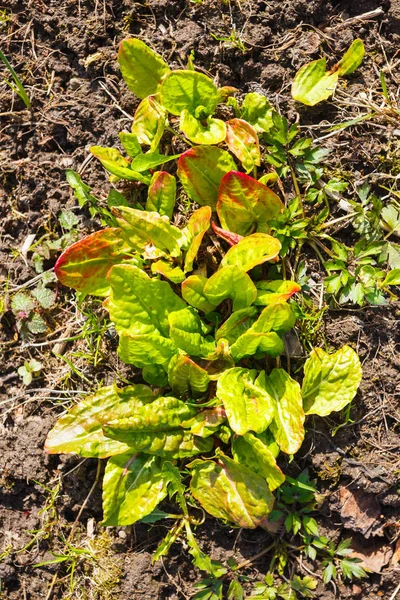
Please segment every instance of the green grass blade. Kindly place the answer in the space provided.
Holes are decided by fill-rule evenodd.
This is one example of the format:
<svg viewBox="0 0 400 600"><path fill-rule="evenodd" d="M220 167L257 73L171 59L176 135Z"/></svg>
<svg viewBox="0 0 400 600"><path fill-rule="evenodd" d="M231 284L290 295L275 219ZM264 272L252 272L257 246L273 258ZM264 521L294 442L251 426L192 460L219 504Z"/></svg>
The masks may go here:
<svg viewBox="0 0 400 600"><path fill-rule="evenodd" d="M5 65L11 74L17 87L14 87L11 83L7 82L10 86L19 96L29 110L31 107L31 102L29 97L25 90L25 89L17 74L2 51L0 49L0 59Z"/></svg>

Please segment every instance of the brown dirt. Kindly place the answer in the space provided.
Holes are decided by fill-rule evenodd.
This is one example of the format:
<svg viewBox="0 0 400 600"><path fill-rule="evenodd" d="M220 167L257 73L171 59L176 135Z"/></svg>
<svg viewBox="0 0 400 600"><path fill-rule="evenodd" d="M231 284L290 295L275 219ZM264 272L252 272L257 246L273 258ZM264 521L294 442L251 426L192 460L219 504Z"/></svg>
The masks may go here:
<svg viewBox="0 0 400 600"><path fill-rule="evenodd" d="M400 39L400 1L251 0L242 2L205 0L199 4L187 0L109 1L90 0L30 1L0 0L6 18L0 21L0 46L18 70L34 102L31 114L4 84L0 88L1 182L5 193L0 197L1 223L0 276L9 283L8 291L36 276L29 254L26 262L18 251L29 234L60 236L59 211L67 206L78 214L82 233L98 229L99 222L77 207L63 176L65 168L81 168L91 144L112 145L128 121L121 110L131 114L137 102L121 80L115 53L120 40L127 35L138 35L178 68L194 48L196 64L210 73L222 85L233 85L244 91L262 91L293 120L299 110L290 99L289 85L299 65L325 52L334 59L358 36L363 39L368 53L362 67L348 80L346 91L351 95L379 86L377 71L397 56ZM45 455L43 448L44 437L71 396L50 391L59 390L70 368L45 347L35 347L20 339L7 300L0 328L3 359L0 383L3 416L0 443L0 552L6 553L0 565L1 598L35 600L44 599L57 565L33 569L32 565L53 558L49 551L61 548L61 541L43 535L24 551L18 552L49 519L49 512L39 514L49 496L46 486L52 489L61 477L63 483L55 502L58 532L67 534L95 479L96 461ZM321 479L319 485L327 494L319 522L332 539L343 529L334 493L341 485L373 494L379 506L383 525L382 542L393 545L398 529L400 500L398 495L400 395L399 308L395 302L389 307L330 312L325 332L327 345L335 347L348 342L358 349L364 366L363 384L350 414L355 422L340 429L333 438L331 432L339 418L309 420L307 439L292 468L295 474L306 466ZM111 561L121 562L121 580L113 597L148 600L184 598L198 577L185 550L177 544L163 564L151 565L151 553L166 529L139 525L112 532ZM394 169L399 152L393 125L377 128L366 124L359 126L355 135L347 131L326 142L334 148L331 165L357 179L376 171ZM203 548L217 559L249 559L269 543L265 532L238 532L209 519L198 535ZM399 569L386 566L381 574L372 574L368 581L317 590L318 599L346 598L389 599L399 581ZM56 338L74 334L79 313L69 291L60 289L57 305L43 315ZM88 364L83 357L73 359L91 382L111 381L118 366L111 360L112 339L101 343L99 365ZM353 107L339 108L331 101L310 109L300 108L302 123L338 122L354 116ZM31 356L46 363L41 376L26 390L20 383L15 369ZM107 178L94 160L85 166L83 178L103 198ZM80 518L83 533L91 519L101 521L101 501L98 487ZM246 52L210 36L229 37L234 28L245 44ZM266 556L246 571L252 580L260 579L269 563ZM347 19L381 7L384 15L374 19L346 24ZM87 389L87 384L74 376L69 380L71 389ZM68 351L85 351L82 340L68 346ZM58 600L66 597L59 586L51 597ZM44 265L48 269L54 264L55 254ZM48 336L37 336L35 342L48 341Z"/></svg>

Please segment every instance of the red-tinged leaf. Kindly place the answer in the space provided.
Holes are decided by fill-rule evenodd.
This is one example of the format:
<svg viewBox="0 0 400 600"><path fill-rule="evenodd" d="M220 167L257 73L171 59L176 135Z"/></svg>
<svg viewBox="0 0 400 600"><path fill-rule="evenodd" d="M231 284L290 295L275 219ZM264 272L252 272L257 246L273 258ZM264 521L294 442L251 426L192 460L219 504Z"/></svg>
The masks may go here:
<svg viewBox="0 0 400 600"><path fill-rule="evenodd" d="M222 228L244 236L248 235L255 231L265 233L269 232L269 221L278 216L283 209L283 204L277 195L266 186L248 175L235 171L231 171L224 176L221 182L218 196L217 211Z"/></svg>
<svg viewBox="0 0 400 600"><path fill-rule="evenodd" d="M236 245L242 238L243 240L243 236L236 234L219 227L213 222L212 221L211 226L214 232L218 236L225 240L230 246Z"/></svg>
<svg viewBox="0 0 400 600"><path fill-rule="evenodd" d="M226 142L230 151L242 162L243 166L247 173L251 171L256 166L260 166L261 162L261 156L258 135L254 127L247 122L241 119L235 118L226 122L226 128L227 132L226 137Z"/></svg>
<svg viewBox="0 0 400 600"><path fill-rule="evenodd" d="M196 257L205 233L209 229L211 216L212 212L210 206L204 206L194 212L190 218L186 228L190 243L186 254L184 266L184 271L187 272L192 270L194 261Z"/></svg>
<svg viewBox="0 0 400 600"><path fill-rule="evenodd" d="M105 296L111 287L105 277L112 266L122 262L129 257L132 249L122 237L119 228L107 228L90 235L77 242L64 251L57 261L55 267L56 276L65 285L73 288L80 292L89 293L96 295Z"/></svg>
<svg viewBox="0 0 400 600"><path fill-rule="evenodd" d="M236 168L234 161L228 152L212 146L196 146L182 154L178 161L178 175L185 191L191 199L202 206L207 205L214 209L218 199L218 192L221 181L225 174Z"/></svg>
<svg viewBox="0 0 400 600"><path fill-rule="evenodd" d="M283 302L289 300L291 296L301 290L301 286L293 281L288 281L277 280L273 281L261 281L256 283L257 291L257 298L254 304L258 305L269 306L267 305Z"/></svg>
<svg viewBox="0 0 400 600"><path fill-rule="evenodd" d="M174 176L164 171L157 171L153 174L148 191L148 196L145 207L146 211L157 211L161 216L167 215L170 220L172 216L176 198L176 180Z"/></svg>

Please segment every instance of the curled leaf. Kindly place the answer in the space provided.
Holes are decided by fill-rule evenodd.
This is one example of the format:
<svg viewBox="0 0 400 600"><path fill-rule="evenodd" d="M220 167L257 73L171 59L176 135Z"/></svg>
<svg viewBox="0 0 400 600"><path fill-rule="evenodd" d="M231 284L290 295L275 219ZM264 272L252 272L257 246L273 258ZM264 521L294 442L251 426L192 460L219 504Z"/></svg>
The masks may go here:
<svg viewBox="0 0 400 600"><path fill-rule="evenodd" d="M186 398L195 397L203 394L207 391L210 379L206 371L197 364L186 355L178 354L171 359L168 368L168 381L174 394L182 398ZM191 432L198 434L195 430Z"/></svg>
<svg viewBox="0 0 400 600"><path fill-rule="evenodd" d="M232 442L232 453L236 462L246 466L262 477L267 481L269 489L272 491L282 485L285 480L285 476L277 465L276 460L272 452L259 436L259 437L249 432L242 436L236 436Z"/></svg>
<svg viewBox="0 0 400 600"><path fill-rule="evenodd" d="M166 111L151 95L142 101L137 108L134 117L131 127L131 132L137 139L140 144L146 145L150 146L150 152L156 152L165 129L166 121Z"/></svg>
<svg viewBox="0 0 400 600"><path fill-rule="evenodd" d="M205 335L209 330L202 321L195 310L191 306L182 310L173 312L168 317L170 328L169 336L176 346L181 349L189 355L207 357L215 351L215 343L211 338L207 339Z"/></svg>
<svg viewBox="0 0 400 600"><path fill-rule="evenodd" d="M203 292L207 300L216 307L224 300L228 298L232 299L234 311L248 307L253 303L257 296L257 292L256 287L247 273L235 265L231 265L221 268L208 279L203 288Z"/></svg>
<svg viewBox="0 0 400 600"><path fill-rule="evenodd" d="M224 121L209 116L204 119L197 119L187 110L183 110L181 114L180 123L180 128L189 140L197 144L202 144L206 145L211 144L217 144L221 142L225 139L227 129Z"/></svg>
<svg viewBox="0 0 400 600"><path fill-rule="evenodd" d="M275 281L264 281L256 282L257 292L257 298L254 305L263 305L265 306L286 301L294 294L300 291L301 289L300 285L293 281L273 280Z"/></svg>
<svg viewBox="0 0 400 600"><path fill-rule="evenodd" d="M230 151L241 161L246 172L252 171L255 166L260 166L261 162L261 156L258 135L254 127L244 120L235 118L226 122L226 142Z"/></svg>
<svg viewBox="0 0 400 600"><path fill-rule="evenodd" d="M210 206L204 206L194 212L190 218L187 225L186 230L189 243L185 258L184 268L185 272L192 270L194 261L196 257L205 233L209 229L211 216L212 212Z"/></svg>

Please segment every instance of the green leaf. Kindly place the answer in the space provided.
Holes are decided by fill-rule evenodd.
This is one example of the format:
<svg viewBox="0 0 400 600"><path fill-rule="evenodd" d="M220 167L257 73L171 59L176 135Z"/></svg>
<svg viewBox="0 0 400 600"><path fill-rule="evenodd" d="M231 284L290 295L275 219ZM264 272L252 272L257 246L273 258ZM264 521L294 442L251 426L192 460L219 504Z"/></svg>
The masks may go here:
<svg viewBox="0 0 400 600"><path fill-rule="evenodd" d="M77 199L80 207L82 207L88 204L97 203L97 199L90 193L90 188L82 180L78 173L70 169L66 169L65 173L67 182L73 190L75 198Z"/></svg>
<svg viewBox="0 0 400 600"><path fill-rule="evenodd" d="M230 583L227 593L227 600L244 600L244 591L242 585L236 580L232 580Z"/></svg>
<svg viewBox="0 0 400 600"><path fill-rule="evenodd" d="M337 66L337 72L340 78L341 77L348 75L354 72L361 64L363 60L365 50L364 45L361 39L357 38L353 42L340 61Z"/></svg>
<svg viewBox="0 0 400 600"><path fill-rule="evenodd" d="M118 228L106 228L85 237L65 250L56 262L55 269L56 276L62 284L73 288L80 292L103 296L108 294L110 285L106 278L108 272L112 266L126 260L133 251L131 247L123 238Z"/></svg>
<svg viewBox="0 0 400 600"><path fill-rule="evenodd" d="M106 436L128 445L132 452L140 452L173 458L183 458L210 451L213 445L212 439L205 439L194 435L181 427L182 423L192 417L196 411L183 402L171 397L156 399L145 411L145 406L139 408L131 418L111 421L104 425L103 429Z"/></svg>
<svg viewBox="0 0 400 600"><path fill-rule="evenodd" d="M189 552L192 556L194 565L199 569L208 573L216 578L220 578L227 572L227 568L223 567L221 563L212 560L209 556L202 552L196 541L188 521L185 521L186 537L189 549Z"/></svg>
<svg viewBox="0 0 400 600"><path fill-rule="evenodd" d="M142 149L136 134L125 132L120 132L119 135L120 140L127 154L132 158L134 158L142 153Z"/></svg>
<svg viewBox="0 0 400 600"><path fill-rule="evenodd" d="M145 208L149 212L153 211L157 212L161 217L165 215L171 220L176 200L176 178L167 172L161 171L156 171L153 175L148 190L148 195Z"/></svg>
<svg viewBox="0 0 400 600"><path fill-rule="evenodd" d="M259 317L233 344L230 349L232 356L236 362L246 356L250 356L258 352L262 352L274 357L283 353L284 349L283 343L279 336L288 331L295 325L296 318L290 307L284 303L278 303L266 307L261 313Z"/></svg>
<svg viewBox="0 0 400 600"><path fill-rule="evenodd" d="M210 379L206 371L203 369L186 355L178 354L171 359L168 368L168 381L173 394L181 398L193 398L204 395L208 388Z"/></svg>
<svg viewBox="0 0 400 600"><path fill-rule="evenodd" d="M280 215L284 207L278 196L266 186L248 175L232 170L223 177L219 190L218 201L216 209L223 228L241 235L246 236L255 231L269 233L269 222Z"/></svg>
<svg viewBox="0 0 400 600"><path fill-rule="evenodd" d="M303 403L306 414L317 414L321 416L328 416L331 412L342 410L355 396L362 377L362 371L359 358L355 351L348 346L344 346L336 352L330 355L320 348L315 348L306 362L304 368L304 378L302 388Z"/></svg>
<svg viewBox="0 0 400 600"><path fill-rule="evenodd" d="M293 99L306 105L312 106L330 97L333 93L337 84L339 76L338 72L326 71L326 58L322 58L306 64L298 71L292 84L292 95Z"/></svg>
<svg viewBox="0 0 400 600"><path fill-rule="evenodd" d="M282 369L273 369L269 375L261 374L257 381L257 383L267 390L270 396L274 399L275 409L275 413L271 424L270 429L275 439L281 450L287 454L295 454L300 448L304 439L304 423L305 417L302 402L300 386L287 372Z"/></svg>
<svg viewBox="0 0 400 600"><path fill-rule="evenodd" d="M108 310L118 332L127 330L131 333L148 333L156 331L161 333L164 337L169 337L169 328L168 315L174 311L183 309L187 305L172 290L167 282L149 278L143 271L135 267L127 265L119 265L112 268L108 277L111 288L110 297L105 301L105 305Z"/></svg>
<svg viewBox="0 0 400 600"><path fill-rule="evenodd" d="M255 300L257 296L257 291L255 286L250 277L243 270L236 266L232 265L221 268L208 279L203 288L203 292L207 300L215 306L218 306L221 302L227 298L233 299L233 311L239 310L250 306Z"/></svg>
<svg viewBox="0 0 400 600"><path fill-rule="evenodd" d="M243 358L260 353L266 354L275 358L284 352L284 345L280 337L274 332L269 332L267 333L254 331L252 327L249 330L239 337L235 343L230 348L232 356L235 362L237 362Z"/></svg>
<svg viewBox="0 0 400 600"><path fill-rule="evenodd" d="M219 458L218 464L212 461L194 461L192 470L191 491L193 495L206 511L213 516L235 524L241 527L253 529L259 526L264 527L268 517L273 507L274 499L264 479L246 467L241 465L221 454Z"/></svg>
<svg viewBox="0 0 400 600"><path fill-rule="evenodd" d="M178 176L186 193L188 194L189 198L202 206L206 205L210 206L214 211L218 198L218 192L221 181L225 174L237 168L230 154L225 151L215 147L202 145L192 148L183 153L178 161Z"/></svg>
<svg viewBox="0 0 400 600"><path fill-rule="evenodd" d="M253 126L241 119L234 118L226 122L226 143L229 149L241 162L247 174L253 170L255 166L260 166L261 162L261 156L258 135Z"/></svg>
<svg viewBox="0 0 400 600"><path fill-rule="evenodd" d="M258 310L253 306L233 312L230 316L216 332L215 336L216 340L222 339L226 339L229 343L231 345L254 324L258 316Z"/></svg>
<svg viewBox="0 0 400 600"><path fill-rule="evenodd" d="M119 48L118 59L122 75L129 89L135 93L140 98L155 94L159 91L159 87L163 79L169 72L169 68L160 55L152 50L141 40L134 38L122 40Z"/></svg>
<svg viewBox="0 0 400 600"><path fill-rule="evenodd" d="M180 156L180 154L172 155L164 155L156 153L148 153L144 154L141 154L132 159L131 165L131 169L140 173L145 171L154 169L155 167L159 166L176 159Z"/></svg>
<svg viewBox="0 0 400 600"><path fill-rule="evenodd" d="M256 282L257 294L257 298L254 304L267 306L272 304L279 303L286 301L294 294L301 290L301 286L297 283L293 281L287 281L276 280L274 281L264 281Z"/></svg>
<svg viewBox="0 0 400 600"><path fill-rule="evenodd" d="M252 327L252 330L259 333L265 333L271 331L275 331L280 334L283 334L292 329L296 321L296 317L290 306L284 302L267 306L262 311L258 319Z"/></svg>
<svg viewBox="0 0 400 600"><path fill-rule="evenodd" d="M160 90L160 100L162 105L166 110L174 115L179 116L183 110L186 110L199 120L205 118L213 113L218 103L218 97L217 88L210 78L199 72L183 70L177 70L170 73L164 80Z"/></svg>
<svg viewBox="0 0 400 600"><path fill-rule="evenodd" d="M166 112L154 98L150 96L142 101L136 110L131 127L131 132L137 139L140 144L146 145L150 146L150 152L156 152L165 129L166 123Z"/></svg>
<svg viewBox="0 0 400 600"><path fill-rule="evenodd" d="M45 321L44 320L38 313L34 312L30 316L26 323L27 326L29 331L34 334L45 333L43 332L47 331L47 326Z"/></svg>
<svg viewBox="0 0 400 600"><path fill-rule="evenodd" d="M112 212L117 216L117 221L125 237L131 246L141 252L145 258L158 258L169 254L172 257L179 257L181 253L180 246L182 239L182 233L178 228L170 224L166 217L161 217L158 213L135 209L128 207L120 207Z"/></svg>
<svg viewBox="0 0 400 600"><path fill-rule="evenodd" d="M123 330L120 334L118 353L122 361L126 364L132 364L140 368L158 365L165 367L165 371L168 363L171 359L179 350L172 341L166 337L164 337L157 331L151 331L147 333L135 333L135 331L129 331Z"/></svg>
<svg viewBox="0 0 400 600"><path fill-rule="evenodd" d="M165 260L162 259L157 261L151 265L151 269L152 273L157 273L162 275L174 283L182 283L185 279L185 275L181 268Z"/></svg>
<svg viewBox="0 0 400 600"><path fill-rule="evenodd" d="M163 366L156 364L145 366L142 369L142 377L145 382L151 385L162 388L168 386L168 379L167 374Z"/></svg>
<svg viewBox="0 0 400 600"><path fill-rule="evenodd" d="M258 374L256 370L250 370L242 368L231 368L224 372L218 380L216 394L223 403L230 426L236 434L243 435L251 430L260 433L264 431L272 421L274 414L274 402L270 395L265 388L258 386L256 379Z"/></svg>
<svg viewBox="0 0 400 600"><path fill-rule="evenodd" d="M108 194L107 200L107 204L109 208L122 206L129 206L129 203L125 196L117 190L113 188L111 188Z"/></svg>
<svg viewBox="0 0 400 600"><path fill-rule="evenodd" d="M241 114L242 118L253 126L257 131L261 132L263 131L268 132L273 127L272 114L273 107L265 96L255 92L252 92L247 94L244 98L241 108L242 113Z"/></svg>
<svg viewBox="0 0 400 600"><path fill-rule="evenodd" d="M222 406L218 406L211 409L207 409L197 414L191 419L183 424L184 427L190 429L191 433L205 438L215 434L222 424L226 422L226 413Z"/></svg>
<svg viewBox="0 0 400 600"><path fill-rule="evenodd" d="M400 285L400 268L396 268L398 269L393 269L389 272L384 280L380 285L383 287L390 285Z"/></svg>
<svg viewBox="0 0 400 600"><path fill-rule="evenodd" d="M168 319L170 327L169 335L172 342L189 355L207 357L215 351L215 343L212 339L208 339L204 337L208 329L201 320L194 308L188 307L181 310L170 313Z"/></svg>
<svg viewBox="0 0 400 600"><path fill-rule="evenodd" d="M258 265L262 264L267 261L275 259L278 255L281 248L279 240L265 233L255 233L245 237L236 244L230 248L223 258L220 264L220 268L234 265L246 272Z"/></svg>
<svg viewBox="0 0 400 600"><path fill-rule="evenodd" d="M199 275L191 275L182 283L181 290L182 296L185 301L192 306L202 311L206 314L212 312L216 307L216 305L209 302L204 293L204 287L207 281L208 281L206 277Z"/></svg>
<svg viewBox="0 0 400 600"><path fill-rule="evenodd" d="M95 157L99 159L104 168L116 177L127 180L138 181L147 185L150 183L150 177L135 171L130 168L130 162L122 156L118 149L112 148L107 148L99 146L91 146L90 151Z"/></svg>
<svg viewBox="0 0 400 600"><path fill-rule="evenodd" d="M11 307L14 313L22 312L27 316L33 311L35 307L35 303L30 295L24 292L19 292L13 296L11 300Z"/></svg>
<svg viewBox="0 0 400 600"><path fill-rule="evenodd" d="M205 119L201 120L197 119L187 110L183 110L180 119L180 129L187 137L191 141L197 144L202 144L206 145L211 144L217 144L223 141L226 136L227 129L224 121L209 116Z"/></svg>
<svg viewBox="0 0 400 600"><path fill-rule="evenodd" d="M188 240L188 247L186 253L184 267L185 272L191 271L193 267L193 263L196 257L205 233L209 229L212 212L210 206L204 206L194 212L191 216L185 229Z"/></svg>
<svg viewBox="0 0 400 600"><path fill-rule="evenodd" d="M138 407L150 402L154 399L154 394L148 386L142 385L135 385L120 389L115 386L102 387L94 394L83 399L60 418L48 435L45 444L45 449L49 454L64 453L73 453L88 457L97 457L102 458L127 452L130 448L125 444L108 438L103 434L102 427L107 421L128 416L134 414Z"/></svg>
<svg viewBox="0 0 400 600"><path fill-rule="evenodd" d="M61 210L61 211L58 218L60 224L62 228L68 231L72 230L72 229L78 225L79 221L78 217L70 210Z"/></svg>
<svg viewBox="0 0 400 600"><path fill-rule="evenodd" d="M236 436L232 442L232 453L235 461L246 466L262 477L267 481L269 489L272 491L282 485L285 480L285 476L276 463L275 458L272 453L262 440L252 433L248 432L243 436Z"/></svg>
<svg viewBox="0 0 400 600"><path fill-rule="evenodd" d="M36 287L32 292L33 297L34 297L43 309L47 309L51 308L55 304L56 298L56 293L52 290L49 289L42 285Z"/></svg>
<svg viewBox="0 0 400 600"><path fill-rule="evenodd" d="M162 467L162 459L156 456L136 456L129 453L113 457L108 460L104 475L103 484L103 526L125 526L130 525L150 514L167 494L167 485L163 478Z"/></svg>

